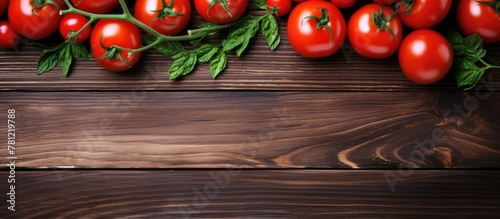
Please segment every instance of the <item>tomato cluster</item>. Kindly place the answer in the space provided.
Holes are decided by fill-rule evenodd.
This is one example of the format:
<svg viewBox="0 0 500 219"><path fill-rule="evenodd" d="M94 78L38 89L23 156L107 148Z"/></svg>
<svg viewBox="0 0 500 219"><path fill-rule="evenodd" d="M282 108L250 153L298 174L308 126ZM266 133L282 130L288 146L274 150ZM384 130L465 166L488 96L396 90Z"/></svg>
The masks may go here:
<svg viewBox="0 0 500 219"><path fill-rule="evenodd" d="M384 59L397 53L400 66L403 72L411 81L421 84L433 83L444 77L450 69L453 61L453 52L449 42L440 34L431 29L448 16L453 0L374 0L362 4L353 0L257 0L266 2L263 6L258 6L278 16L287 16L287 35L292 48L299 54L308 58L318 58L330 56L338 52L347 42L359 55L372 59ZM189 23L194 9L201 18L210 23L221 25L239 21L247 11L250 0L194 0L194 8L190 0L138 0L128 4L133 4L133 18L128 17L95 19L96 15L106 14L116 9L118 5L124 6L124 1L114 0L70 0L71 5L66 5L63 0L13 0L7 1L0 1L0 17L7 17L9 20L0 20L0 47L12 48L19 44L21 39L36 40L44 39L58 31L67 42L78 43L90 42L91 53L99 65L111 71L126 71L138 62L144 47L141 33L141 29L152 35L172 36L181 33ZM466 36L477 34L486 42L492 43L500 41L500 0L459 0L457 11L457 24ZM345 17L342 10L358 6L350 17ZM60 10L76 8L79 13L65 13L61 15ZM403 31L405 27L413 31L404 37ZM268 39L275 39L268 34Z"/></svg>

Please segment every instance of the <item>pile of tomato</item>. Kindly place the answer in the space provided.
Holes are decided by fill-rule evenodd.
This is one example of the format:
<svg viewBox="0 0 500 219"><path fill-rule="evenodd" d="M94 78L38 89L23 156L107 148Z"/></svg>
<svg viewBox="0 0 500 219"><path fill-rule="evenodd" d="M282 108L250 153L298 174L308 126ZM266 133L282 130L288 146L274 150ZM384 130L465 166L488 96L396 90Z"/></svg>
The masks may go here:
<svg viewBox="0 0 500 219"><path fill-rule="evenodd" d="M337 52L347 41L359 55L372 59L383 59L397 53L401 69L410 80L420 84L434 83L444 77L450 70L453 60L453 52L450 44L444 36L431 29L448 16L453 0L373 0L356 9L352 16L346 19L341 11L356 4L356 0L292 0L266 0L267 8L278 16L287 16L287 33L290 44L298 54L310 58L317 58L330 56ZM68 8L67 2L60 0L1 0L0 5L0 16L9 18L0 21L0 48L14 48L23 37L29 40L38 40L46 38L58 31L64 39L76 42L90 41L91 53L100 65L111 71L125 71L138 62L141 52L130 54L128 50L143 48L143 41L140 28L126 19L99 19L95 24L91 14L105 14L116 9L121 3L117 0L70 0L71 6L86 13L72 13L61 15L60 11ZM183 31L191 19L192 9L191 0L137 0L133 5L133 17L161 34L168 36L177 35ZM491 43L500 41L500 0L459 0L457 15L457 22L464 35L478 34L486 42ZM247 11L249 0L194 0L194 8L202 19L215 24L226 24L238 21ZM118 52L122 55L111 54L110 50L113 45L124 49ZM403 28L414 30L404 37Z"/></svg>

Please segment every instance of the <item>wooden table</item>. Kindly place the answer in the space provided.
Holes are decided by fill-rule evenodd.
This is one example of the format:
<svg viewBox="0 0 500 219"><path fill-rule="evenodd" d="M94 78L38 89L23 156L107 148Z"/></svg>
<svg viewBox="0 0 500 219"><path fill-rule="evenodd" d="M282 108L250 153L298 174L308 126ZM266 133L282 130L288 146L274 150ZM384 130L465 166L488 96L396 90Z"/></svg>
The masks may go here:
<svg viewBox="0 0 500 219"><path fill-rule="evenodd" d="M40 49L24 45L18 52L0 50L0 110L2 124L7 123L7 109L16 109L16 151L15 184L16 212L7 211L9 164L6 144L2 143L1 158L1 218L235 218L406 218L443 217L496 218L500 212L500 94L500 70L490 71L480 89L464 92L457 91L452 75L435 85L423 86L412 84L401 73L395 56L385 60L369 60L354 54L347 43L342 51L329 58L314 60L301 58L291 48L286 37L286 18L280 20L283 42L276 52L267 51L263 36L259 35L243 57L230 56L228 69L216 80L211 79L206 65L197 68L194 73L179 81L169 81L166 72L172 60L153 51L145 53L139 65L126 74L107 73L91 60L77 62L70 77L63 79L59 68L41 76L36 76L36 62ZM500 43L487 45L488 53L500 59ZM456 28L453 13L437 30ZM1 125L0 130L6 140L7 125ZM353 12L346 10L346 18Z"/></svg>

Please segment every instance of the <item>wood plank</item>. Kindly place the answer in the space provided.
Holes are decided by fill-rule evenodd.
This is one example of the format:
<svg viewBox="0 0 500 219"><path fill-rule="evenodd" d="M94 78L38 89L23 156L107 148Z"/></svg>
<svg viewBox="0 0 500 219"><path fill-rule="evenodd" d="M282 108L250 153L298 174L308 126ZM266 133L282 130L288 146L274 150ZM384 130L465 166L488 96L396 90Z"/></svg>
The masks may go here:
<svg viewBox="0 0 500 219"><path fill-rule="evenodd" d="M500 150L498 142L500 138L500 95L496 93L481 93L484 97L473 93L423 92L411 93L379 92L150 92L0 92L0 111L5 113L0 120L6 123L7 109L16 108L17 144L18 167L30 168L66 167L71 168L221 168L234 167L257 168L397 168L405 167L420 168L499 168ZM464 104L467 99L473 101L468 109ZM7 133L6 126L0 126L0 133ZM0 163L6 163L5 157L0 157Z"/></svg>
<svg viewBox="0 0 500 219"><path fill-rule="evenodd" d="M6 50L0 50L0 90L33 90L42 91L65 90L116 90L120 91L137 90L286 90L359 91L429 91L456 90L456 84L452 74L437 84L426 86L417 85L407 80L400 70L396 55L384 60L370 60L355 54L347 42L341 51L329 58L314 60L302 58L294 52L288 41L286 34L286 18L281 18L278 23L281 28L282 44L276 52L270 52L264 38L259 34L251 45L249 51L240 58L230 55L228 69L216 80L212 80L207 66L203 65L196 69L191 75L180 81L170 81L166 72L171 63L171 59L156 52L146 52L138 66L125 73L111 73L104 70L91 60L82 61L75 64L73 74L67 78L63 78L59 68L50 73L40 76L36 76L36 62L41 50L28 46L21 47L20 51L14 52ZM444 33L448 30L457 28L453 9L448 19L434 29ZM489 71L488 76L492 76L491 83L496 89L500 89L500 69ZM487 45L488 52L493 58L500 59L500 43ZM203 22L195 13L191 26L192 29ZM346 18L350 17L352 9L342 10ZM57 41L58 36L47 41Z"/></svg>
<svg viewBox="0 0 500 219"><path fill-rule="evenodd" d="M18 171L16 175L16 213L7 212L7 205L4 201L0 210L3 218L181 218L429 218L459 217L464 218L496 218L500 211L500 194L498 187L500 180L500 171L472 171L454 170L444 171L420 170L408 173L401 182L394 185L392 192L384 176L389 175L400 176L398 170L388 171L379 170L365 171L339 170L269 171L214 170L210 171L50 171ZM3 193L7 186L2 186Z"/></svg>

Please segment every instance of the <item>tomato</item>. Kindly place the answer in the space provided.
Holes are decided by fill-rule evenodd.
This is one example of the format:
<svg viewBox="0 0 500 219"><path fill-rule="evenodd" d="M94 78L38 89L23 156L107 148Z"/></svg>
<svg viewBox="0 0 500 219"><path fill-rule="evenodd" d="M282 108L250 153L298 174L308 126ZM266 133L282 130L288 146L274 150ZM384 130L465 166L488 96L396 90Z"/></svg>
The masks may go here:
<svg viewBox="0 0 500 219"><path fill-rule="evenodd" d="M375 3L371 3L364 6L357 10L351 17L347 26L349 41L356 52L363 56L368 58L379 59L388 57L396 52L402 40L403 32L403 28L399 18L392 9L386 6L379 5ZM371 19L374 15L375 20ZM393 34L389 31L392 30ZM389 16L393 15L392 18Z"/></svg>
<svg viewBox="0 0 500 219"><path fill-rule="evenodd" d="M405 25L413 29L425 29L430 28L440 23L447 15L450 9L453 0L404 0L397 4L398 11L400 11L399 15L404 25ZM413 6L411 8L411 2L413 2Z"/></svg>
<svg viewBox="0 0 500 219"><path fill-rule="evenodd" d="M374 0L375 3L385 5L390 5L396 2L396 0Z"/></svg>
<svg viewBox="0 0 500 219"><path fill-rule="evenodd" d="M500 11L495 11L494 7L472 0L461 0L458 5L457 18L458 23L460 28L464 34L469 35L476 33L486 42L495 42L500 41ZM494 2L494 0L484 0L484 2Z"/></svg>
<svg viewBox="0 0 500 219"><path fill-rule="evenodd" d="M352 6L356 3L356 0L330 0L331 2L332 3L339 8L348 8Z"/></svg>
<svg viewBox="0 0 500 219"><path fill-rule="evenodd" d="M3 14L6 10L8 6L9 2L9 0L1 0L0 3L0 16L4 15Z"/></svg>
<svg viewBox="0 0 500 219"><path fill-rule="evenodd" d="M123 20L107 19L102 19L97 22L92 31L90 41L91 49L93 57L96 59L98 64L111 71L119 72L127 70L134 66L139 60L141 56L140 52L134 54L130 56L128 54L130 50L122 49L119 53L115 53L116 57L104 57L108 50L102 46L109 48L114 45L130 49L137 49L142 47L142 40L141 33L138 27L131 23ZM120 60L120 56L125 62Z"/></svg>
<svg viewBox="0 0 500 219"><path fill-rule="evenodd" d="M292 1L290 0L267 0L266 3L266 4L270 11L275 7L279 10L276 11L276 15L279 16L283 16L289 13L291 9L292 5Z"/></svg>
<svg viewBox="0 0 500 219"><path fill-rule="evenodd" d="M20 41L20 37L19 36L15 31L9 22L4 20L5 21L0 21L0 47L5 48L12 48L18 45Z"/></svg>
<svg viewBox="0 0 500 219"><path fill-rule="evenodd" d="M451 68L453 60L453 52L451 46L445 37L435 31L426 29L421 29L410 33L403 41L399 49L399 63L402 70L408 79L418 84L429 84L437 82L445 76Z"/></svg>
<svg viewBox="0 0 500 219"><path fill-rule="evenodd" d="M138 20L148 25L154 29L162 34L167 35L174 35L182 31L186 27L190 20L191 16L191 4L189 0L137 0L135 6L135 11L134 9L135 16Z"/></svg>
<svg viewBox="0 0 500 219"><path fill-rule="evenodd" d="M75 33L82 29L86 24L88 20L85 16L77 14L71 13L63 16L61 20L59 29L62 37L67 40L69 39L69 35L70 31L75 32ZM88 26L77 36L76 40L72 38L72 41L81 42L82 42L88 39L90 35L91 31L91 30L90 26Z"/></svg>
<svg viewBox="0 0 500 219"><path fill-rule="evenodd" d="M92 13L103 14L109 12L114 9L118 6L119 2L118 0L71 0L72 5L73 5L78 9L88 12Z"/></svg>
<svg viewBox="0 0 500 219"><path fill-rule="evenodd" d="M58 29L61 16L59 13L60 8L63 9L66 7L62 0L54 0L59 6L59 8L51 4L47 4L37 8L36 9L34 4L29 3L33 0L11 0L8 9L8 17L11 24L15 31L28 39L37 40L48 37Z"/></svg>
<svg viewBox="0 0 500 219"><path fill-rule="evenodd" d="M346 24L343 16L337 7L330 2L322 1L306 1L299 4L294 8L289 16L287 26L287 33L290 43L296 52L305 57L313 58L326 57L332 55L340 49L346 37Z"/></svg>
<svg viewBox="0 0 500 219"><path fill-rule="evenodd" d="M245 12L247 8L248 4L248 0L194 0L195 7L199 15L206 21L218 24L226 24L235 21L241 17ZM223 5L224 1L229 11L229 12L224 9ZM211 7L210 4L214 4Z"/></svg>

